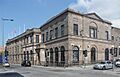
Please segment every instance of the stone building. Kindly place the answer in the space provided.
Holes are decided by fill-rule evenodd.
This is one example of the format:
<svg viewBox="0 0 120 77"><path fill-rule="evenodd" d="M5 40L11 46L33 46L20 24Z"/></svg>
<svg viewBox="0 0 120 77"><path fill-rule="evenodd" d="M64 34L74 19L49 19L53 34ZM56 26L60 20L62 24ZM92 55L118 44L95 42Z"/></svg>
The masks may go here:
<svg viewBox="0 0 120 77"><path fill-rule="evenodd" d="M112 46L114 49L114 57L116 58L120 58L120 28L112 27L111 30L112 34L111 32L112 35L111 40L112 38L111 43L112 41Z"/></svg>
<svg viewBox="0 0 120 77"><path fill-rule="evenodd" d="M7 51L9 51L9 61L10 63L14 63L17 64L15 63L19 64L24 60L30 60L32 65L37 64L39 64L38 57L37 53L36 53L35 49L41 45L38 44L42 41L40 40L41 38L41 33L39 28L31 28L33 29L28 29L23 33L11 39L8 39L7 43L6 44Z"/></svg>
<svg viewBox="0 0 120 77"><path fill-rule="evenodd" d="M41 33L41 44L43 44L46 55L46 61L48 65L55 65L59 66L60 65L65 65L69 66L70 65L83 64L83 62L90 63L94 63L103 60L107 60L111 59L110 56L109 51L111 47L111 22L106 21L104 20L95 13L83 14L82 14L71 9L67 9L53 17L40 27ZM84 57L83 55L83 51L86 50L87 50L87 57Z"/></svg>

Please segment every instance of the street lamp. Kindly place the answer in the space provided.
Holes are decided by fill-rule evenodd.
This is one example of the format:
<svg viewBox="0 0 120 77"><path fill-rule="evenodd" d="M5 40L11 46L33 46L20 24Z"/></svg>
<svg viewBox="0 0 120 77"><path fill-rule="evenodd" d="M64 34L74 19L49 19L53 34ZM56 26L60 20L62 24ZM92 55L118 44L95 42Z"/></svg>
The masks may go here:
<svg viewBox="0 0 120 77"><path fill-rule="evenodd" d="M112 57L112 61L113 65L112 66L114 72L114 47L116 46L112 45L111 52L110 50Z"/></svg>
<svg viewBox="0 0 120 77"><path fill-rule="evenodd" d="M15 21L13 19L1 18L2 24L2 43L4 56L3 57L5 58L5 54L4 51L5 51L4 47L5 49L4 44L4 23L2 22L7 21ZM4 60L5 63L5 59L2 59Z"/></svg>

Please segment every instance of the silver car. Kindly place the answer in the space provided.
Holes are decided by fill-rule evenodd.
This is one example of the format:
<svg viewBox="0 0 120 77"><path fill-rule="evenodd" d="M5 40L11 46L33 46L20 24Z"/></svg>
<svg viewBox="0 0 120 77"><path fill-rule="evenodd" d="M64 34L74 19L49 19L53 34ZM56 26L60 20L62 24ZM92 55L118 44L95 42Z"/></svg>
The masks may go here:
<svg viewBox="0 0 120 77"><path fill-rule="evenodd" d="M94 65L93 68L96 69L104 69L102 70L111 69L113 68L113 66L112 62L108 61L103 61L99 63Z"/></svg>

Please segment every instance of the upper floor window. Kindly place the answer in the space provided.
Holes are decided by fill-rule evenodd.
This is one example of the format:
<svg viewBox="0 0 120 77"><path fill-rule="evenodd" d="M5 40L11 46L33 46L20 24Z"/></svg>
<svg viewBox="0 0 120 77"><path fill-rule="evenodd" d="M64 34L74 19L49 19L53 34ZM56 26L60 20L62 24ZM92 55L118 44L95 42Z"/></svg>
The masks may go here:
<svg viewBox="0 0 120 77"><path fill-rule="evenodd" d="M90 37L93 38L97 38L97 28L91 27L90 28Z"/></svg>
<svg viewBox="0 0 120 77"><path fill-rule="evenodd" d="M30 38L30 43L33 43L33 35L31 35Z"/></svg>
<svg viewBox="0 0 120 77"><path fill-rule="evenodd" d="M59 37L58 36L58 27L56 27L55 30L55 38Z"/></svg>
<svg viewBox="0 0 120 77"><path fill-rule="evenodd" d="M106 39L108 40L109 39L109 35L108 31L105 31L106 35Z"/></svg>
<svg viewBox="0 0 120 77"><path fill-rule="evenodd" d="M114 36L110 37L113 39L111 40L114 40Z"/></svg>
<svg viewBox="0 0 120 77"><path fill-rule="evenodd" d="M119 56L120 54L120 47L119 49Z"/></svg>
<svg viewBox="0 0 120 77"><path fill-rule="evenodd" d="M39 43L39 35L36 35L36 43Z"/></svg>
<svg viewBox="0 0 120 77"><path fill-rule="evenodd" d="M42 42L44 42L44 34L42 34Z"/></svg>
<svg viewBox="0 0 120 77"><path fill-rule="evenodd" d="M64 25L61 25L61 36L65 35L64 34Z"/></svg>
<svg viewBox="0 0 120 77"><path fill-rule="evenodd" d="M48 41L48 32L46 32L46 41Z"/></svg>
<svg viewBox="0 0 120 77"><path fill-rule="evenodd" d="M50 30L50 41L53 37L53 30Z"/></svg>
<svg viewBox="0 0 120 77"><path fill-rule="evenodd" d="M73 31L74 35L78 35L78 24L74 24L73 29Z"/></svg>
<svg viewBox="0 0 120 77"><path fill-rule="evenodd" d="M26 44L30 43L29 42L29 38L27 36L26 40Z"/></svg>

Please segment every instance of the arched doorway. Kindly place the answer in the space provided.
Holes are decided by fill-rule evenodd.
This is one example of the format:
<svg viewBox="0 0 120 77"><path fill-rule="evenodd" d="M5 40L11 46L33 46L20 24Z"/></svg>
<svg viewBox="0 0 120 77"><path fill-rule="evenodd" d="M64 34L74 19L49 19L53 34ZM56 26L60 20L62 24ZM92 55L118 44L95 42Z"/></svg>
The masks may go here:
<svg viewBox="0 0 120 77"><path fill-rule="evenodd" d="M59 52L58 54L59 51L57 47L55 49L55 61L56 65L58 65L59 57Z"/></svg>
<svg viewBox="0 0 120 77"><path fill-rule="evenodd" d="M53 63L53 50L54 49L50 48L50 63Z"/></svg>
<svg viewBox="0 0 120 77"><path fill-rule="evenodd" d="M91 49L91 63L95 63L96 61L96 50L93 46Z"/></svg>
<svg viewBox="0 0 120 77"><path fill-rule="evenodd" d="M73 49L73 63L79 63L79 48L76 46L74 46Z"/></svg>
<svg viewBox="0 0 120 77"><path fill-rule="evenodd" d="M62 45L60 51L61 49L61 64L64 65L65 63L65 47L63 46Z"/></svg>
<svg viewBox="0 0 120 77"><path fill-rule="evenodd" d="M105 60L109 60L109 49L107 47L105 50Z"/></svg>

